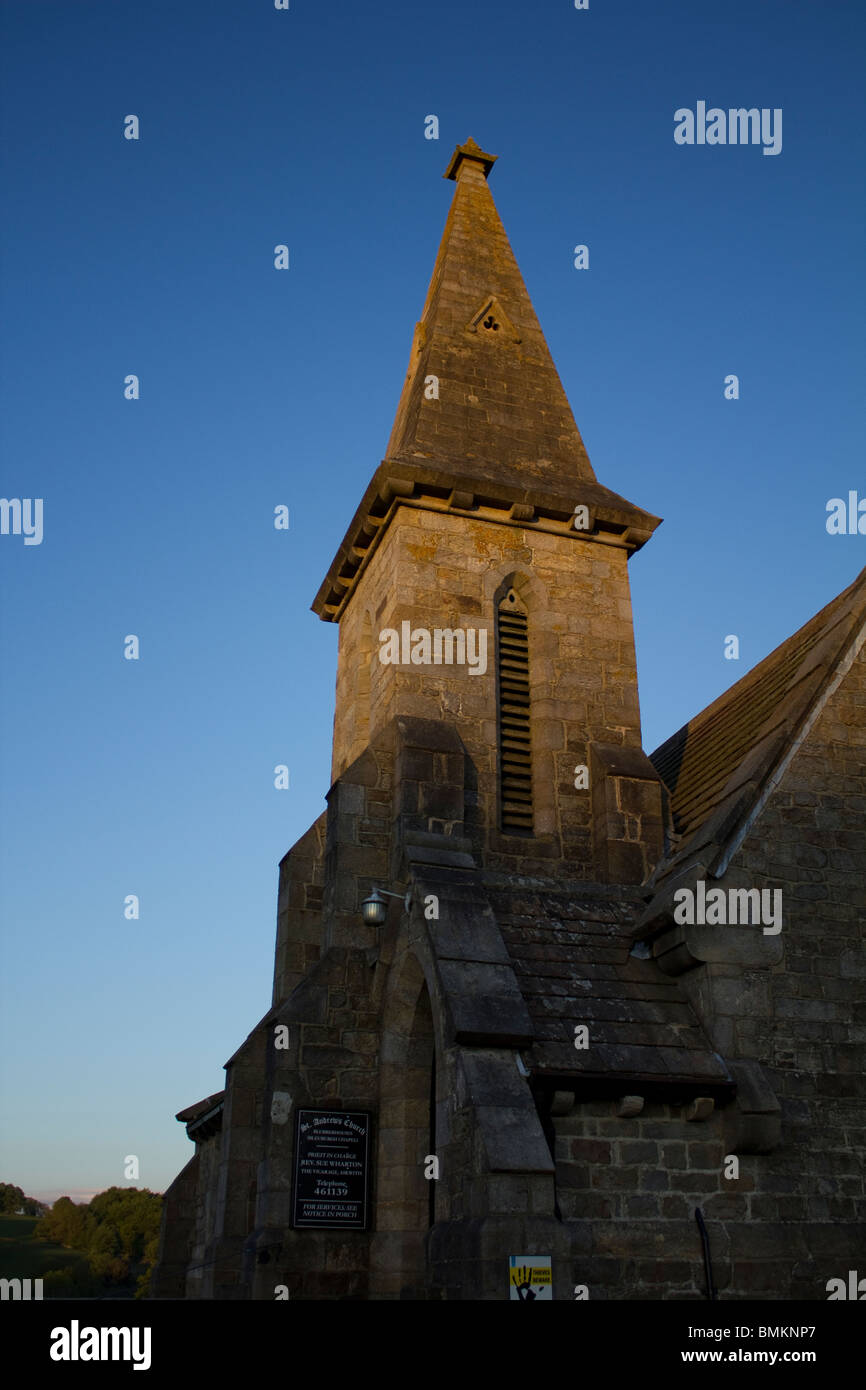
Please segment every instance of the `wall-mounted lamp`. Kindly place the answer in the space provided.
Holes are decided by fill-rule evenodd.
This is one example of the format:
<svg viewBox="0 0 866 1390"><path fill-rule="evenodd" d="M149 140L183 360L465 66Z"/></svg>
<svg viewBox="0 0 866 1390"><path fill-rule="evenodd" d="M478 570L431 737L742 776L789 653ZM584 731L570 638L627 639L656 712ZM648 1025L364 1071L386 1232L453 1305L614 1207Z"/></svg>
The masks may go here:
<svg viewBox="0 0 866 1390"><path fill-rule="evenodd" d="M399 894L374 887L369 895L361 904L364 924L380 926L385 920L388 907L383 898L389 896L403 901L405 911L409 912L411 901L411 891L407 890L405 894Z"/></svg>

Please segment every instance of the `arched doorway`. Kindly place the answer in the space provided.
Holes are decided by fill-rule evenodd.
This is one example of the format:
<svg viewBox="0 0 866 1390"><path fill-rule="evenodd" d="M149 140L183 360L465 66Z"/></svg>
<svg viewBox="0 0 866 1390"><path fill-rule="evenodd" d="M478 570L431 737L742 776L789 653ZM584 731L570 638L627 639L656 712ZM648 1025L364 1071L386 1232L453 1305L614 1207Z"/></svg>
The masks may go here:
<svg viewBox="0 0 866 1390"><path fill-rule="evenodd" d="M386 1007L381 1078L376 1199L376 1233L372 1240L370 1291L373 1298L422 1298L426 1296L426 1235L436 1216L436 1179L424 1177L428 1158L436 1156L435 1137L436 1080L434 1024L430 997L419 962L408 954L397 971L396 983Z"/></svg>

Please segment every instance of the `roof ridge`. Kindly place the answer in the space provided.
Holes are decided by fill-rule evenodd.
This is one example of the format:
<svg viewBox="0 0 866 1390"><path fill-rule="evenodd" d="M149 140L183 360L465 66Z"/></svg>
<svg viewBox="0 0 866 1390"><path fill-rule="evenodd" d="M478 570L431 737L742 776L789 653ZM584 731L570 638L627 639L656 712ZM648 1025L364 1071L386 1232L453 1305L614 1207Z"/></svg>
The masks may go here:
<svg viewBox="0 0 866 1390"><path fill-rule="evenodd" d="M833 598L821 609L781 642L747 672L660 744L649 755L651 762L683 732L689 729L693 732L702 725L701 721L709 722L729 700L747 692L747 682L755 683L760 678L762 671L774 658L779 658L784 648L790 647L793 651L797 642L813 624L819 626L822 619L838 606L838 613L828 630L815 637L815 642L829 635L844 618L844 600L855 592L859 586L863 589L862 602L866 617L866 567L864 567L848 587Z"/></svg>
<svg viewBox="0 0 866 1390"><path fill-rule="evenodd" d="M852 662L866 628L866 567L853 582L743 677L649 755L668 790L676 840L650 879L656 886L687 862L699 861L716 876L725 870L747 827L754 821L829 696Z"/></svg>

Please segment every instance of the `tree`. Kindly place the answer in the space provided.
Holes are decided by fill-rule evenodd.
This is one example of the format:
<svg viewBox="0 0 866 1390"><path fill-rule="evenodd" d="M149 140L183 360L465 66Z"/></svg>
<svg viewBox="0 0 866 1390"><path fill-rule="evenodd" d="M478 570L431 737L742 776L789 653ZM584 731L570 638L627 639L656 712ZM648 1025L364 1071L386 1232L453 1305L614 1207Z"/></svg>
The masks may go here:
<svg viewBox="0 0 866 1390"><path fill-rule="evenodd" d="M54 1203L51 1209L38 1224L35 1231L36 1237L51 1240L70 1248L84 1249L85 1223L86 1206L74 1204L69 1197L63 1196Z"/></svg>
<svg viewBox="0 0 866 1390"><path fill-rule="evenodd" d="M93 1278L105 1284L125 1284L138 1274L139 1296L146 1291L149 1281L149 1268L156 1260L163 1197L148 1190L112 1187L94 1197L88 1205L77 1206L67 1197L61 1197L37 1227L36 1234L86 1253Z"/></svg>

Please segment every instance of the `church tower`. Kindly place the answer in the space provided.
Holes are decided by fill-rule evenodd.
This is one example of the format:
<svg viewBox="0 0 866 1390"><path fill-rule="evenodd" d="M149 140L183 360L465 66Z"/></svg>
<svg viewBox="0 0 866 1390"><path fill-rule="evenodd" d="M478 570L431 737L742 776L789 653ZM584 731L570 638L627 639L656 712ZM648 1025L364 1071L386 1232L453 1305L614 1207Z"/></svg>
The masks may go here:
<svg viewBox="0 0 866 1390"><path fill-rule="evenodd" d="M577 879L641 883L662 851L662 827L658 777L642 752L627 560L659 524L657 519L598 483L490 192L488 180L494 160L471 139L456 149L445 175L456 184L385 458L376 471L313 605L320 618L341 626L332 773L335 780L398 716L437 720L456 729L472 765L473 784L459 815L474 851L486 865L528 871L560 865ZM429 830L457 819L445 797L416 808L418 830Z"/></svg>
<svg viewBox="0 0 866 1390"><path fill-rule="evenodd" d="M862 751L866 682L866 574L652 756L642 752L627 562L659 522L597 481L487 185L494 159L471 140L456 149L446 172L455 189L388 444L312 607L340 629L332 771L326 809L281 860L272 1006L226 1064L226 1088L179 1112L196 1153L166 1193L154 1297L224 1299L527 1299L711 1297L714 1285L736 1297L823 1297L827 1274L855 1268L862 1242L847 1184L855 1161L843 1131L863 1134L862 1045L846 1038L854 976L863 972ZM784 928L736 916L722 928L680 912L681 900L725 899L747 911L784 890ZM832 1270L805 1257L834 1249Z"/></svg>

